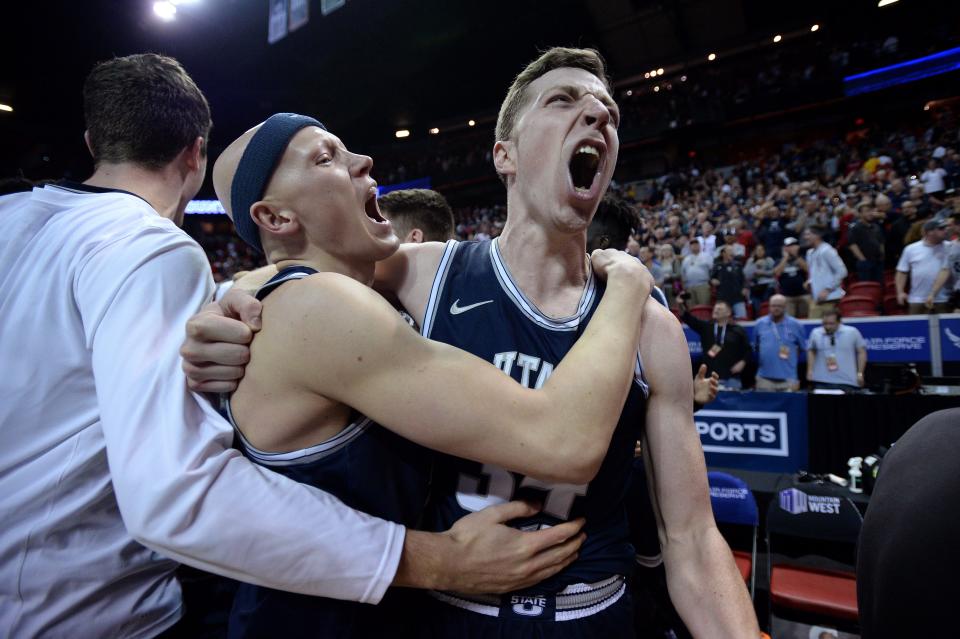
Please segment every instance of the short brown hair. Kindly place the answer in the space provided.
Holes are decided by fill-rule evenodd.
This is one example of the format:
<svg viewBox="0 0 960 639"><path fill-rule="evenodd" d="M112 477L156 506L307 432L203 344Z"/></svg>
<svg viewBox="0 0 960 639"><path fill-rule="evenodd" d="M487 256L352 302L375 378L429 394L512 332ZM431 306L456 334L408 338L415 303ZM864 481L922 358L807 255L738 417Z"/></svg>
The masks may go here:
<svg viewBox="0 0 960 639"><path fill-rule="evenodd" d="M427 189L406 189L389 192L378 199L378 203L394 227L396 234L401 238L417 227L422 230L424 241L446 241L454 236L454 219L452 210L444 196L435 191Z"/></svg>
<svg viewBox="0 0 960 639"><path fill-rule="evenodd" d="M156 169L166 165L198 137L204 138L204 154L212 122L209 106L202 93L176 59L156 54L139 54L114 59L98 64L87 77L83 88L85 120L95 163L106 162L114 163L129 162Z"/></svg>
<svg viewBox="0 0 960 639"><path fill-rule="evenodd" d="M519 114L526 102L525 89L538 78L555 69L562 68L577 68L585 70L594 75L603 82L608 92L612 94L611 84L606 72L605 63L599 52L593 49L581 49L554 47L541 54L538 58L526 66L512 83L500 108L495 133L497 141L510 140Z"/></svg>

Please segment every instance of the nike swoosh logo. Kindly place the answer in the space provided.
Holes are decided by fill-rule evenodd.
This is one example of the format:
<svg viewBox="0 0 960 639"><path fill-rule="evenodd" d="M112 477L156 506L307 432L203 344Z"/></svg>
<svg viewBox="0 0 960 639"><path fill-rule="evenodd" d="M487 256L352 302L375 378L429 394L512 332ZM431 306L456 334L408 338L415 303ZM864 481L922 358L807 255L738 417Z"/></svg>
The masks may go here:
<svg viewBox="0 0 960 639"><path fill-rule="evenodd" d="M468 311L480 306L494 302L492 300L488 300L472 304L465 306L459 306L459 299L456 299L450 308L450 315L457 315Z"/></svg>

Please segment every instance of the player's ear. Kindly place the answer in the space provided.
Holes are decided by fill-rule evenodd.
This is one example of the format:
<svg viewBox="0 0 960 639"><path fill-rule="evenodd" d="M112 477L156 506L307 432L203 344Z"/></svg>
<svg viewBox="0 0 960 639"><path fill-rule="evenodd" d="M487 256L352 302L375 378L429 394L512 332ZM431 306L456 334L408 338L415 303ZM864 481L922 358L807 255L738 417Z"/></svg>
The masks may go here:
<svg viewBox="0 0 960 639"><path fill-rule="evenodd" d="M283 236L288 236L300 231L299 221L292 211L277 204L260 200L251 205L250 216L260 229L272 235Z"/></svg>
<svg viewBox="0 0 960 639"><path fill-rule="evenodd" d="M493 158L496 171L503 176L515 176L516 172L516 146L514 142L508 140L504 141L497 141L494 146Z"/></svg>

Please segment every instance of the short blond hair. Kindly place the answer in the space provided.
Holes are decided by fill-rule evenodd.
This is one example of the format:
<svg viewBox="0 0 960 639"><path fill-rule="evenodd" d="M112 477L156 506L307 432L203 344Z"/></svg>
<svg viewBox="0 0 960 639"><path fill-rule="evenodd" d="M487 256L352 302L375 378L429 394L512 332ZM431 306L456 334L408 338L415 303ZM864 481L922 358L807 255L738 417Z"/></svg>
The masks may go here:
<svg viewBox="0 0 960 639"><path fill-rule="evenodd" d="M555 69L562 68L578 68L589 72L602 81L608 92L612 95L611 83L606 71L605 63L599 52L593 49L581 49L554 47L545 52L525 67L512 83L500 108L495 133L497 141L510 140L520 112L526 103L525 89L538 78Z"/></svg>

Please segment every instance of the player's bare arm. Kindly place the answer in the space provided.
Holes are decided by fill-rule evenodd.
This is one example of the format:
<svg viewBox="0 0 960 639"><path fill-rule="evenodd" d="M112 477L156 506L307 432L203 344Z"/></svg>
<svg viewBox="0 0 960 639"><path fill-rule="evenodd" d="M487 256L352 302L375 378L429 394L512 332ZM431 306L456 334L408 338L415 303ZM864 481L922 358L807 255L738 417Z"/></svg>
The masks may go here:
<svg viewBox="0 0 960 639"><path fill-rule="evenodd" d="M635 300L645 298L651 286L649 275L638 262L617 251L603 251L593 257L595 272L608 275L607 294L580 340L540 391L524 388L485 361L453 347L421 338L377 293L347 277L320 273L276 291L264 307L264 325L284 325L282 330L260 332L252 346L254 360L263 364L251 367L232 400L245 435L257 447L270 449L292 445L305 445L336 435L351 407L409 439L436 450L502 466L548 481L587 483L598 470L629 389L634 363L632 344L639 338L638 330L624 330L629 326L639 327L641 307ZM283 406L285 426L278 430L277 405Z"/></svg>
<svg viewBox="0 0 960 639"><path fill-rule="evenodd" d="M696 637L753 638L759 636L758 624L745 586L737 570L728 546L716 527L709 498L705 461L690 409L690 398L693 393L690 360L681 324L663 306L647 304L641 329L640 350L651 394L647 411L646 428L642 449L665 564L670 595L684 622Z"/></svg>

